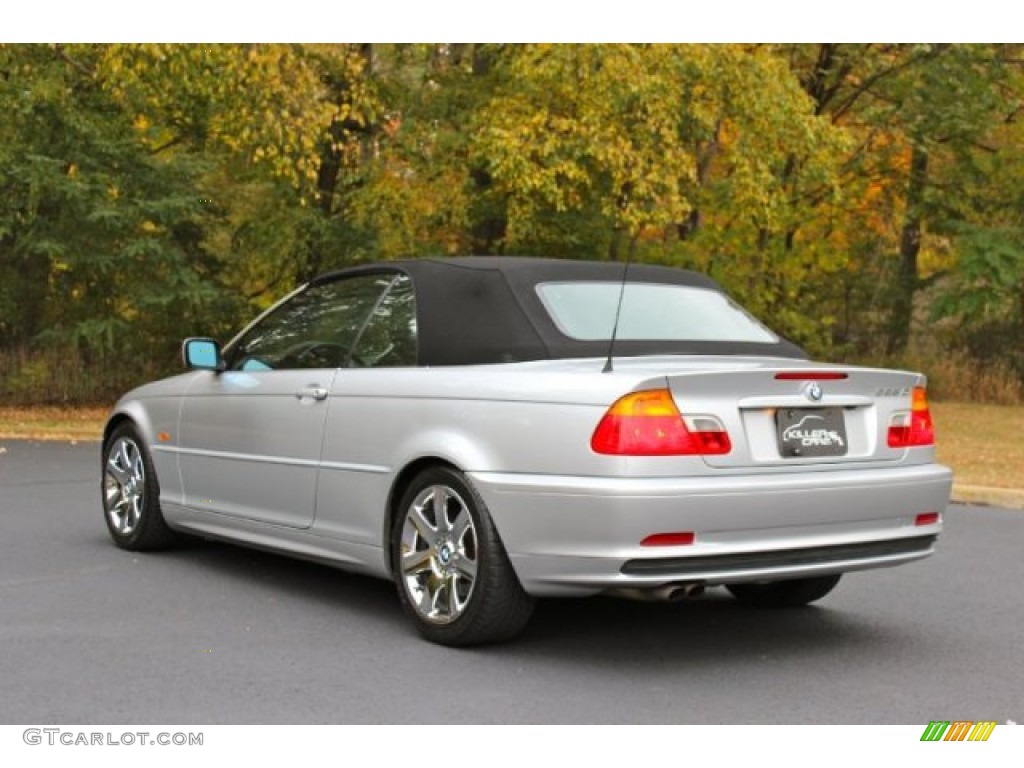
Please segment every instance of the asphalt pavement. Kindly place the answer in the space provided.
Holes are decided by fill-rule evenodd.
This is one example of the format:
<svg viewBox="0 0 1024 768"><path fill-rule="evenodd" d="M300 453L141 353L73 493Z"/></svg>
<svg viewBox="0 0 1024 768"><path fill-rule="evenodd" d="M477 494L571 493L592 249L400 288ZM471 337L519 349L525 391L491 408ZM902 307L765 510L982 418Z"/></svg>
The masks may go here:
<svg viewBox="0 0 1024 768"><path fill-rule="evenodd" d="M719 589L689 603L647 604L605 598L542 601L526 633L513 644L457 652L420 641L402 615L392 584L270 554L201 541L155 555L119 551L108 540L100 509L98 444L0 442L0 724L398 723L868 723L925 724L932 720L1024 721L1024 673L1020 643L1024 635L1024 514L1017 510L951 505L937 556L913 565L848 575L833 593L815 606L785 613L743 608Z"/></svg>

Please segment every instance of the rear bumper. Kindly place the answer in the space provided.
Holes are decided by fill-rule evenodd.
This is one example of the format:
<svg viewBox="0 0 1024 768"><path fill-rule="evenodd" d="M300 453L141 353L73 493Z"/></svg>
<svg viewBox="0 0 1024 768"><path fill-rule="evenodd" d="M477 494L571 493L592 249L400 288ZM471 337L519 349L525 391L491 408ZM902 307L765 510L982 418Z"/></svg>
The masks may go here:
<svg viewBox="0 0 1024 768"><path fill-rule="evenodd" d="M490 510L516 572L527 591L539 595L585 595L621 587L654 587L673 582L693 582L707 585L830 574L902 564L932 555L941 524L915 526L915 516L927 512L945 512L953 479L947 467L929 464L899 468L826 470L793 474L730 475L686 478L606 478L477 473L470 476ZM649 548L638 543L650 534L694 531L693 545Z"/></svg>

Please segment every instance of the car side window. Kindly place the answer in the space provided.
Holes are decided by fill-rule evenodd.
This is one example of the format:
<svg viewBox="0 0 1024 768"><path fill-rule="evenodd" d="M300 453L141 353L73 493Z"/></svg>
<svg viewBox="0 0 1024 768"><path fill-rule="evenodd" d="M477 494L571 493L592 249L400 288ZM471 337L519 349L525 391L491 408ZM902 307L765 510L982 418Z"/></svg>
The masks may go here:
<svg viewBox="0 0 1024 768"><path fill-rule="evenodd" d="M418 360L417 349L417 323L415 297L411 279L405 274L394 277L387 291L375 306L365 328L357 340L352 354L351 365L361 367L382 367L415 366Z"/></svg>
<svg viewBox="0 0 1024 768"><path fill-rule="evenodd" d="M353 346L367 325L367 320L381 301L382 296L395 280L395 274L378 274L354 277L315 285L296 295L265 317L245 334L227 355L228 369L248 371L339 367L348 365Z"/></svg>

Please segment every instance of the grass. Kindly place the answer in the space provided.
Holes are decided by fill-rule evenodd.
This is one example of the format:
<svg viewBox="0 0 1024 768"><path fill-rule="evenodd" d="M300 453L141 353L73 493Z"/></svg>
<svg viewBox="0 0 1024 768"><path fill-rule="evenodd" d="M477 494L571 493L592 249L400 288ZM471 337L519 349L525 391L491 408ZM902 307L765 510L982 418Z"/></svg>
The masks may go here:
<svg viewBox="0 0 1024 768"><path fill-rule="evenodd" d="M952 467L957 483L1002 488L1024 488L1024 406L985 405L945 402L932 402L931 409L936 430L938 461Z"/></svg>
<svg viewBox="0 0 1024 768"><path fill-rule="evenodd" d="M74 441L81 440L100 440L104 422L109 412L109 408L101 407L79 408L69 408L41 406L39 407L0 407L0 439L24 439Z"/></svg>
<svg viewBox="0 0 1024 768"><path fill-rule="evenodd" d="M937 433L937 453L939 461L953 467L957 483L1000 488L1024 488L1024 406L984 405L947 402L932 402L931 407ZM66 408L44 407L22 408L0 407L0 439L17 438L43 440L99 440L108 408Z"/></svg>

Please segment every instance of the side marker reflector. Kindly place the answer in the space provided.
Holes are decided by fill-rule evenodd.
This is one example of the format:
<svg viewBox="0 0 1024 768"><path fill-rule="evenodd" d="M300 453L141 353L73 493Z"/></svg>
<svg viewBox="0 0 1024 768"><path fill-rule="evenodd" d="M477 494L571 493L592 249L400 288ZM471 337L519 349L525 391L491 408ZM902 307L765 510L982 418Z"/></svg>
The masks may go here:
<svg viewBox="0 0 1024 768"><path fill-rule="evenodd" d="M694 532L675 532L671 533L661 533L648 536L640 542L642 546L675 546L690 545L694 543L695 537Z"/></svg>

